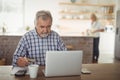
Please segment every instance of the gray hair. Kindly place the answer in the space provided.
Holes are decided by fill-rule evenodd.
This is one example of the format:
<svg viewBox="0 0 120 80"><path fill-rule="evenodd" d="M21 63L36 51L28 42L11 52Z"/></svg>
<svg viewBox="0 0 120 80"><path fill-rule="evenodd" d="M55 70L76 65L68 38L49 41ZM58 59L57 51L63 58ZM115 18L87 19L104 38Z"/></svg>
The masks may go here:
<svg viewBox="0 0 120 80"><path fill-rule="evenodd" d="M50 19L51 19L51 23L52 21L52 16L50 12L49 11L41 10L42 11L38 11L36 14L35 21L36 24L36 21L40 18L45 21L45 20Z"/></svg>

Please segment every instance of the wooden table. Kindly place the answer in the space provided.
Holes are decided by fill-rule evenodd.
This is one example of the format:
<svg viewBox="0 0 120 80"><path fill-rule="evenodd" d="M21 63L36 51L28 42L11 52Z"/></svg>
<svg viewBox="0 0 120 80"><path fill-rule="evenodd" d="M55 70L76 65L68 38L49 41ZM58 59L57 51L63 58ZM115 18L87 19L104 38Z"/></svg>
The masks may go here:
<svg viewBox="0 0 120 80"><path fill-rule="evenodd" d="M11 66L0 66L0 80L120 80L120 63L112 64L109 63L105 64L83 64L82 67L85 68L89 69L92 73L90 74L82 74L81 76L77 76L63 77L57 77L49 78L45 78L42 72L41 71L41 66L40 68L40 72L39 70L38 77L35 79L30 79L29 75L27 75L23 77L16 77L12 75L10 75L11 70Z"/></svg>

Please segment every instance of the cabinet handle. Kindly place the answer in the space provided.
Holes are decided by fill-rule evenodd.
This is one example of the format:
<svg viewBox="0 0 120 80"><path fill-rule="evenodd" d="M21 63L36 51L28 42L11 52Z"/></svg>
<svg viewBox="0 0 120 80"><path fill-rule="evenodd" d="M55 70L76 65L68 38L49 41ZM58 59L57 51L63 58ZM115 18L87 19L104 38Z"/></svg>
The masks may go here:
<svg viewBox="0 0 120 80"><path fill-rule="evenodd" d="M116 31L116 35L118 35L119 28L117 26Z"/></svg>

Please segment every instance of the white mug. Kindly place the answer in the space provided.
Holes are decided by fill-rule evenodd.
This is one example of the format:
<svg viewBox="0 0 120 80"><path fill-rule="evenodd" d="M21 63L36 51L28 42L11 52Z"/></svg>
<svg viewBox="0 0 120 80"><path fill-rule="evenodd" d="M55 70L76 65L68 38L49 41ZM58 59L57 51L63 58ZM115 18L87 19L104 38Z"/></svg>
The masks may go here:
<svg viewBox="0 0 120 80"><path fill-rule="evenodd" d="M30 78L36 78L38 73L39 65L36 64L32 64L28 66Z"/></svg>

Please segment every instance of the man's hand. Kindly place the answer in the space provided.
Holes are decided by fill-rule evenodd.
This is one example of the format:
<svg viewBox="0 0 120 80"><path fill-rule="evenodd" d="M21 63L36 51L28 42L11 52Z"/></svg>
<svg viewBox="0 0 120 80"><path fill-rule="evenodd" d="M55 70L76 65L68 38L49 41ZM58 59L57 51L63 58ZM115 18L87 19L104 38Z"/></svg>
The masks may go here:
<svg viewBox="0 0 120 80"><path fill-rule="evenodd" d="M29 63L26 57L19 57L17 61L17 65L21 67L24 67L28 65Z"/></svg>

